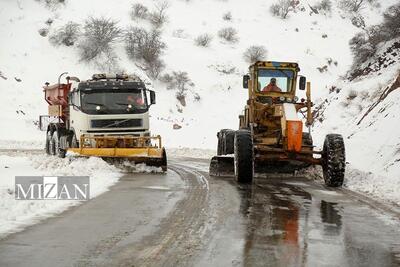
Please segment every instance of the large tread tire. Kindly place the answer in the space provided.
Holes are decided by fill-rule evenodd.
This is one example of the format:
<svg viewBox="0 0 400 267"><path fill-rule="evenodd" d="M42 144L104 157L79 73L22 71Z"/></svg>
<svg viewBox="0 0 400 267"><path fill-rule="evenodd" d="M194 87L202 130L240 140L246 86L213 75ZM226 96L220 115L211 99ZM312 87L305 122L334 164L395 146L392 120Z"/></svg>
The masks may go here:
<svg viewBox="0 0 400 267"><path fill-rule="evenodd" d="M70 147L73 148L79 148L79 143L76 137L75 133L72 133L72 135Z"/></svg>
<svg viewBox="0 0 400 267"><path fill-rule="evenodd" d="M53 156L56 155L56 143L54 138L54 134L55 132L52 133L50 132L51 135L49 143L49 154Z"/></svg>
<svg viewBox="0 0 400 267"><path fill-rule="evenodd" d="M167 156L166 151L163 147L162 156L162 160L161 167L163 172L166 172L167 170Z"/></svg>
<svg viewBox="0 0 400 267"><path fill-rule="evenodd" d="M232 130L226 130L224 136L224 151L223 151L225 155L232 154L234 153L234 140L236 131Z"/></svg>
<svg viewBox="0 0 400 267"><path fill-rule="evenodd" d="M234 139L234 171L237 182L242 183L248 183L252 182L253 178L254 171L253 152L253 144L252 139L251 132L247 130L237 130Z"/></svg>
<svg viewBox="0 0 400 267"><path fill-rule="evenodd" d="M52 136L51 137L51 132L49 131L47 131L46 134L45 150L45 151L47 155L51 155L50 148L50 144Z"/></svg>
<svg viewBox="0 0 400 267"><path fill-rule="evenodd" d="M52 142L54 142L54 155L58 156L60 158L65 158L66 154L66 151L60 147L60 137L57 131L54 131L52 138Z"/></svg>
<svg viewBox="0 0 400 267"><path fill-rule="evenodd" d="M339 187L343 185L345 170L346 161L345 160L345 148L344 141L342 136L338 134L328 134L325 139L324 144L322 156L322 160L323 174L326 186L333 187Z"/></svg>
<svg viewBox="0 0 400 267"><path fill-rule="evenodd" d="M222 136L222 131L221 131L217 133L218 142L217 145L217 155L222 155L223 151L221 150L223 149L222 146L223 141Z"/></svg>

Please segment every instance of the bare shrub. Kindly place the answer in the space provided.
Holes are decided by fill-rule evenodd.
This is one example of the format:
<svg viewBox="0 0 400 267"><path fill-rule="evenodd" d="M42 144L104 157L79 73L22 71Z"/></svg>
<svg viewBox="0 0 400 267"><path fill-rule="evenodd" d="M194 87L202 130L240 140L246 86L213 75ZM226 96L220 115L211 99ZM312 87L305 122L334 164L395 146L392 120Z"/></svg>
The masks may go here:
<svg viewBox="0 0 400 267"><path fill-rule="evenodd" d="M87 62L93 60L94 58L102 53L110 53L110 50L112 50L112 45L121 37L122 33L121 29L117 26L117 22L111 19L103 18L104 17L99 18L89 17L85 22L83 34L82 35L83 39L79 45L80 53L81 60Z"/></svg>
<svg viewBox="0 0 400 267"><path fill-rule="evenodd" d="M272 15L280 17L283 19L286 19L289 13L289 12L294 11L299 2L295 0L277 0L279 1L275 3L270 6L270 11Z"/></svg>
<svg viewBox="0 0 400 267"><path fill-rule="evenodd" d="M140 3L135 3L134 5L133 3L131 10L130 15L133 20L143 19L147 19L148 15L148 8L142 4Z"/></svg>
<svg viewBox="0 0 400 267"><path fill-rule="evenodd" d="M236 43L239 39L240 38L236 35L238 34L237 30L231 27L225 27L227 28L222 28L222 29L218 31L218 36L222 39L228 42L232 43Z"/></svg>
<svg viewBox="0 0 400 267"><path fill-rule="evenodd" d="M41 2L45 4L46 6L47 7L51 9L56 9L62 5L66 4L65 3L65 0L36 0L37 2Z"/></svg>
<svg viewBox="0 0 400 267"><path fill-rule="evenodd" d="M383 26L386 32L391 33L395 37L396 37L400 36L400 3L390 7L385 11L383 15L384 19Z"/></svg>
<svg viewBox="0 0 400 267"><path fill-rule="evenodd" d="M142 61L144 63L146 70L148 74L151 78L156 79L165 67L164 62L160 58L166 47L165 43L161 41L160 32L156 31L157 30L147 31L144 28L132 27L126 31L125 40L125 47L128 55L130 59Z"/></svg>
<svg viewBox="0 0 400 267"><path fill-rule="evenodd" d="M359 14L355 14L355 15L351 17L351 21L353 25L359 28L365 28L366 24L365 23L364 17L363 16Z"/></svg>
<svg viewBox="0 0 400 267"><path fill-rule="evenodd" d="M362 9L367 5L365 4L372 4L376 3L376 0L340 0L339 3L339 8L347 12L357 12Z"/></svg>
<svg viewBox="0 0 400 267"><path fill-rule="evenodd" d="M63 45L68 46L73 46L78 39L80 35L80 25L71 21L59 28L49 37L50 42L54 45L57 46Z"/></svg>
<svg viewBox="0 0 400 267"><path fill-rule="evenodd" d="M226 12L228 13L223 14L222 19L226 21L231 21L232 19L232 13L230 12Z"/></svg>
<svg viewBox="0 0 400 267"><path fill-rule="evenodd" d="M213 36L209 34L205 33L206 34L202 34L197 37L196 37L194 41L197 46L206 47L208 47L213 38Z"/></svg>
<svg viewBox="0 0 400 267"><path fill-rule="evenodd" d="M313 7L320 11L324 11L326 13L330 13L332 9L332 4L331 0L322 0Z"/></svg>
<svg viewBox="0 0 400 267"><path fill-rule="evenodd" d="M169 7L169 3L166 1L162 2L160 2L156 4L154 10L150 12L148 18L150 22L155 28L159 28L163 26L168 20L168 16L167 16L166 12Z"/></svg>
<svg viewBox="0 0 400 267"><path fill-rule="evenodd" d="M194 84L189 77L187 72L178 71L174 71L170 74L164 74L161 80L167 83L167 89L170 90L176 90L176 98L181 102L182 106L186 106L186 100L187 92L190 88L194 87ZM196 93L194 93L194 97L199 99L200 101L200 96Z"/></svg>
<svg viewBox="0 0 400 267"><path fill-rule="evenodd" d="M258 61L265 60L267 56L267 49L263 46L251 46L244 52L243 56L246 62L251 64Z"/></svg>

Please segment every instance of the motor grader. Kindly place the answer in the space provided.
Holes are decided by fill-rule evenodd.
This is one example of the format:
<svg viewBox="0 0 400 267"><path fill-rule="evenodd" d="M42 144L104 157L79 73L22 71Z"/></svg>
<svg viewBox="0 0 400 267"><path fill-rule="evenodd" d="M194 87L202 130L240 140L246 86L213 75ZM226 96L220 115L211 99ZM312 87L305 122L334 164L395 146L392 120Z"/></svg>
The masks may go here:
<svg viewBox="0 0 400 267"><path fill-rule="evenodd" d="M79 156L93 156L100 157L113 163L128 160L138 163L144 163L148 165L161 167L165 171L167 167L167 159L166 152L162 145L160 136L151 136L149 129L149 107L155 103L155 92L146 88L144 82L138 77L134 75L116 74L94 74L90 80L82 81L76 77L66 76L66 84L60 81L61 77L68 73L62 73L58 79L58 83L51 85L47 82L43 88L45 100L48 104L48 115L40 116L39 122L41 129L46 131L46 144L45 149L47 154L59 156L63 159L68 151Z"/></svg>
<svg viewBox="0 0 400 267"><path fill-rule="evenodd" d="M322 165L324 181L327 186L336 187L343 185L345 166L345 150L343 138L338 134L328 134L325 139L322 151L318 151L314 147L312 138L309 131L313 121L312 113L311 88L310 82L306 82L306 77L298 75L300 69L297 63L285 62L259 61L249 67L249 74L243 76L243 87L248 90L248 97L243 114L239 116L239 130L222 129L217 134L218 140L217 155L211 159L210 168L210 175L219 176L226 176L233 172L237 181L241 183L250 183L257 172L269 173L292 172L313 165ZM299 99L296 95L297 83L300 90L306 90L306 99Z"/></svg>

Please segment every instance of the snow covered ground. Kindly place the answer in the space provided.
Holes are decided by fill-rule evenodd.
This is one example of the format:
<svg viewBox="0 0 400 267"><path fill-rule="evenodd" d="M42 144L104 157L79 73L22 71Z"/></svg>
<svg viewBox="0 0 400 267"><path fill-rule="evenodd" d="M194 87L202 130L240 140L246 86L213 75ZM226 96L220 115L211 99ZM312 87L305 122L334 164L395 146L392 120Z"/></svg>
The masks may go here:
<svg viewBox="0 0 400 267"><path fill-rule="evenodd" d="M117 182L121 174L118 169L97 158L72 158L62 159L54 157L49 157L45 155L31 155L27 154L26 156L6 155L0 155L0 236L21 230L27 226L36 223L45 218L59 213L74 205L79 205L81 201L53 200L15 200L15 176L81 176L90 176L90 189L91 199L106 191L112 185Z"/></svg>
<svg viewBox="0 0 400 267"><path fill-rule="evenodd" d="M171 154L186 156L209 157L213 152L196 151L192 148L216 149L216 132L222 128L237 128L239 116L248 93L241 88L241 75L246 73L248 64L244 61L242 54L250 45L264 45L268 51L268 60L298 61L302 73L312 82L313 96L317 105L326 102L322 122L317 122L313 130L314 142L321 147L326 133L333 132L341 133L345 137L348 171L345 184L348 188L399 203L396 191L400 193L400 165L399 98L399 90L393 92L358 123L380 94L395 81L400 67L398 63L384 69L352 81L342 79L353 61L347 41L359 30L350 21L349 16L337 8L337 1L333 1L333 8L330 14L312 14L308 4L313 5L317 0L300 1L305 10L289 14L288 19L282 20L270 15L269 8L274 1L255 0L250 3L236 0L193 0L189 1L171 0L167 12L169 18L161 36L168 46L162 60L166 62L166 72L177 71L186 71L195 85L191 90L200 95L201 101L195 101L193 93L188 93L187 106L183 107L177 100L174 91L166 90L166 85L154 80L152 86L157 92L157 104L151 108L151 126L153 133L160 134L166 147L187 147L191 149L170 149ZM0 3L0 33L2 40L0 47L0 73L0 91L3 95L0 99L0 148L43 148L44 134L37 130L37 119L40 114L46 114L47 107L43 100L41 86L47 81L54 83L60 73L66 71L83 79L103 70L92 64L79 63L77 47L53 47L47 37L40 36L38 30L45 28L51 33L68 21L72 21L82 24L88 16L117 18L120 27L141 26L141 21L130 20L129 11L132 2L121 1L113 3L111 9L108 1L88 1L68 0L57 8L46 8L44 4L34 0L18 1L7 0ZM365 7L361 12L365 19L366 26L378 23L382 20L382 12L389 6L398 2L397 0L380 1L380 7ZM134 72L145 77L144 73L132 62L128 60L122 42L114 46L118 57L118 68L130 73ZM238 32L239 42L232 44L223 41L216 35L220 29L228 26L234 27ZM209 47L197 47L193 40L202 33L208 33L214 36ZM156 1L144 0L139 2L151 9ZM231 11L232 20L224 21L222 15ZM327 65L327 72L321 72L317 69ZM178 130L173 129L174 123L183 127ZM337 61L337 65L328 63L329 59ZM48 19L54 20L50 26L45 23ZM335 85L340 91L329 91Z"/></svg>

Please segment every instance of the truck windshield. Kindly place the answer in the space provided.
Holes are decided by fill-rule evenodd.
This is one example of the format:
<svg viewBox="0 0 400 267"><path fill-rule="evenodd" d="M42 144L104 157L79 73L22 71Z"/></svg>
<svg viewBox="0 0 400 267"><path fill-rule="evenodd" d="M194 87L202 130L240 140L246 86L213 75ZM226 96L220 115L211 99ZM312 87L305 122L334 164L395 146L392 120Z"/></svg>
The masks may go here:
<svg viewBox="0 0 400 267"><path fill-rule="evenodd" d="M83 112L90 114L118 114L143 113L148 110L147 100L146 95L143 90L133 89L95 89L91 90L90 88L82 91L81 94L81 107Z"/></svg>
<svg viewBox="0 0 400 267"><path fill-rule="evenodd" d="M294 74L292 70L266 69L260 69L258 72L258 86L257 91L262 93L273 92L290 92L292 87L293 78Z"/></svg>

